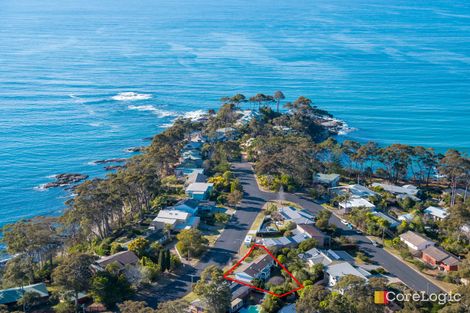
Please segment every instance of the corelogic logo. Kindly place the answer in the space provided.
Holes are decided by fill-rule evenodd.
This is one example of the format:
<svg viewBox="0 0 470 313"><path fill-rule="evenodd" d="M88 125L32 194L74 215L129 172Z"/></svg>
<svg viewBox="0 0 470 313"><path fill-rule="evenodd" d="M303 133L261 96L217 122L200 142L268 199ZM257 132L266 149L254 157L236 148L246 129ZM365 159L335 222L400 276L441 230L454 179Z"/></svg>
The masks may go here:
<svg viewBox="0 0 470 313"><path fill-rule="evenodd" d="M445 304L451 302L460 302L462 296L458 293L433 293L427 294L423 291L410 293L405 293L390 291L374 291L374 303L379 304L387 305L390 301L407 302L411 301L416 302L436 302L439 304Z"/></svg>

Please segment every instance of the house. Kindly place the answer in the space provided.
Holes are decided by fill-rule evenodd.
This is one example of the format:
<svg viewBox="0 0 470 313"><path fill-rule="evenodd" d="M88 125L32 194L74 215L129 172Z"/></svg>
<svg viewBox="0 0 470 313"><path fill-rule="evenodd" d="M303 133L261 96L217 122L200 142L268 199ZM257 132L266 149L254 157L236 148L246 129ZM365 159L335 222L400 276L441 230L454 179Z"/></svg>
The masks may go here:
<svg viewBox="0 0 470 313"><path fill-rule="evenodd" d="M182 153L186 151L195 150L199 150L201 149L203 145L203 141L201 140L196 140L198 139L190 141L182 148L181 153L182 151Z"/></svg>
<svg viewBox="0 0 470 313"><path fill-rule="evenodd" d="M18 287L0 290L0 304L6 305L9 304L13 304L17 302L22 298L25 293L30 292L34 292L39 294L40 298L44 300L49 297L49 293L46 287L45 283L36 283L38 284L27 285L29 286Z"/></svg>
<svg viewBox="0 0 470 313"><path fill-rule="evenodd" d="M188 213L194 215L198 212L200 203L198 200L192 199L185 199L178 202L173 206L166 209L171 209L180 211Z"/></svg>
<svg viewBox="0 0 470 313"><path fill-rule="evenodd" d="M352 185L342 186L330 188L330 192L334 193L338 195L342 195L348 193L349 193L354 197L362 197L366 198L367 197L376 195L376 193L368 188L359 184L354 184Z"/></svg>
<svg viewBox="0 0 470 313"><path fill-rule="evenodd" d="M287 237L278 237L274 238L263 238L262 241L264 246L269 247L283 247L294 246L298 243L297 242Z"/></svg>
<svg viewBox="0 0 470 313"><path fill-rule="evenodd" d="M267 254L258 256L254 261L244 264L238 268L235 274L236 278L241 281L250 282L254 279L260 279L267 280L270 276L271 269L275 262L273 258Z"/></svg>
<svg viewBox="0 0 470 313"><path fill-rule="evenodd" d="M213 187L213 183L200 183L196 182L189 185L187 187L185 191L188 197L198 200L203 200L207 199L210 195L212 191Z"/></svg>
<svg viewBox="0 0 470 313"><path fill-rule="evenodd" d="M202 169L202 163L203 163L201 159L194 160L188 159L186 159L177 166L174 171L175 171L175 175L178 177L191 174L193 171Z"/></svg>
<svg viewBox="0 0 470 313"><path fill-rule="evenodd" d="M340 175L338 174L330 174L316 173L318 174L314 174L313 179L314 182L332 187L334 187L338 185L340 179Z"/></svg>
<svg viewBox="0 0 470 313"><path fill-rule="evenodd" d="M400 215L397 217L398 221L412 222L411 221L413 220L414 216L412 213L407 213L405 214Z"/></svg>
<svg viewBox="0 0 470 313"><path fill-rule="evenodd" d="M354 197L346 201L339 202L339 206L347 212L351 211L351 209L356 208L361 208L359 207L367 208L371 210L375 210L376 206L367 200L363 198L360 198Z"/></svg>
<svg viewBox="0 0 470 313"><path fill-rule="evenodd" d="M213 139L215 141L222 141L231 140L235 139L238 135L238 131L231 127L227 127L225 128L220 128L215 131L215 135Z"/></svg>
<svg viewBox="0 0 470 313"><path fill-rule="evenodd" d="M181 155L181 159L184 160L188 159L191 160L198 160L202 159L202 158L201 154L199 150L186 150L188 151L184 151Z"/></svg>
<svg viewBox="0 0 470 313"><path fill-rule="evenodd" d="M438 221L443 219L447 217L448 215L448 213L446 209L440 207L430 206L423 211L426 215L431 216L434 220Z"/></svg>
<svg viewBox="0 0 470 313"><path fill-rule="evenodd" d="M302 210L298 210L292 207L281 207L278 211L285 221L292 221L296 223L297 224L306 224L313 223L315 218L315 217L306 211Z"/></svg>
<svg viewBox="0 0 470 313"><path fill-rule="evenodd" d="M398 186L390 184L377 183L373 183L372 186L375 187L379 187L386 191L396 195L403 195L414 196L414 197L418 194L419 190L416 186L408 184L409 185Z"/></svg>
<svg viewBox="0 0 470 313"><path fill-rule="evenodd" d="M122 251L112 255L100 258L100 259L95 262L96 264L95 268L98 270L105 270L107 265L112 264L116 264L119 266L119 270L124 270L127 266L131 265L132 266L138 264L139 260L135 253L131 251Z"/></svg>
<svg viewBox="0 0 470 313"><path fill-rule="evenodd" d="M336 285L344 276L349 275L353 275L361 278L367 281L370 273L360 268L356 268L347 262L341 262L339 263L332 264L326 267L325 273L328 279L328 285L331 287Z"/></svg>
<svg viewBox="0 0 470 313"><path fill-rule="evenodd" d="M230 285L231 295L232 293L231 302L231 306L230 313L236 312L242 308L245 303L244 301L250 293L251 289L250 287L236 283L235 282Z"/></svg>
<svg viewBox="0 0 470 313"><path fill-rule="evenodd" d="M440 248L434 246L430 246L422 251L421 259L428 264L434 267L438 267L440 270L447 271L458 271L459 260L444 250Z"/></svg>
<svg viewBox="0 0 470 313"><path fill-rule="evenodd" d="M430 246L434 246L435 244L434 242L427 238L412 231L407 231L399 236L401 241L405 244L411 249L415 251L421 251L425 249Z"/></svg>
<svg viewBox="0 0 470 313"><path fill-rule="evenodd" d="M199 224L200 218L191 214L187 212L182 211L173 209L164 209L159 212L157 217L152 221L149 228L155 230L164 228L164 225L168 224L171 225L173 230L178 231L191 228L196 228Z"/></svg>
<svg viewBox="0 0 470 313"><path fill-rule="evenodd" d="M207 176L206 176L198 171L194 171L187 175L185 183L186 186L191 184L194 183L203 183L207 181Z"/></svg>
<svg viewBox="0 0 470 313"><path fill-rule="evenodd" d="M312 224L297 224L297 229L300 233L304 234L310 238L312 238L316 240L318 244L319 247L329 246L330 245L331 237L325 234Z"/></svg>
<svg viewBox="0 0 470 313"><path fill-rule="evenodd" d="M318 264L322 264L325 266L332 264L333 262L344 261L349 263L354 264L354 258L349 254L345 251L341 250L322 250L315 248L313 248L299 255L299 257L305 261L311 266Z"/></svg>
<svg viewBox="0 0 470 313"><path fill-rule="evenodd" d="M387 221L389 224L391 228L393 228L397 227L400 223L396 220L389 216L381 212L375 211L371 213L372 214L382 219Z"/></svg>

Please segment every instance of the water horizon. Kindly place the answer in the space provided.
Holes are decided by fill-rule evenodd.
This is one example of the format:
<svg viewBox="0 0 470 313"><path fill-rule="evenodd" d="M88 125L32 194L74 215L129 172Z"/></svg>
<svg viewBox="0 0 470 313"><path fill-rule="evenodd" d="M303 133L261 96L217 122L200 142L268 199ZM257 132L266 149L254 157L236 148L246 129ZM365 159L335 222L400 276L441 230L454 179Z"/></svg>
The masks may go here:
<svg viewBox="0 0 470 313"><path fill-rule="evenodd" d="M470 4L440 2L411 5L403 0L391 4L383 0L358 1L351 5L346 1L297 1L286 3L234 1L170 2L132 1L89 3L53 0L37 1L5 1L0 16L3 22L0 39L7 44L0 48L0 174L0 225L35 216L60 214L71 193L60 188L44 190L40 188L58 173L81 173L95 177L105 175L104 165L93 164L97 160L130 157L127 148L149 144L146 138L165 129L179 116L193 117L219 106L221 97L241 93L250 96L260 92L268 94L281 89L291 101L301 95L311 98L315 104L357 129L343 138L364 141L373 140L382 145L400 143L432 147L441 152L450 148L470 152L470 107L469 103L470 77Z"/></svg>

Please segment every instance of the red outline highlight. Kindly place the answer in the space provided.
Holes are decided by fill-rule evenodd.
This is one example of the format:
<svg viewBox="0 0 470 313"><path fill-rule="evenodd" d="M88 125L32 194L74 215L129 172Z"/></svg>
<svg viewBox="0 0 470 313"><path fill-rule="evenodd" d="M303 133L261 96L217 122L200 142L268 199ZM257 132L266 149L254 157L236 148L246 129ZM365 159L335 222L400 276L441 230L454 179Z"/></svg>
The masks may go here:
<svg viewBox="0 0 470 313"><path fill-rule="evenodd" d="M226 279L251 288L262 292L267 293L280 298L286 296L299 290L305 287L287 270L287 269L284 265L280 263L277 259L265 246L258 244L254 244L245 256L239 260L236 264L225 273L224 273L223 277ZM284 271L286 271L288 274L295 282L299 287L283 294L277 294L271 291L260 288L253 285L248 284L242 281L229 277L228 275L232 274L237 267L241 265L241 264L251 253L256 247L260 248L266 251Z"/></svg>

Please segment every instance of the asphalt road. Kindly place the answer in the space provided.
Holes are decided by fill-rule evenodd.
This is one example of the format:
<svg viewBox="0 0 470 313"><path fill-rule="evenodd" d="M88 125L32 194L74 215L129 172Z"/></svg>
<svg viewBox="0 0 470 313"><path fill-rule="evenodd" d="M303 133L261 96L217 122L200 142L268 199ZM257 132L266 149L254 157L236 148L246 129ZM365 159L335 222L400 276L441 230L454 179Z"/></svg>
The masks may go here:
<svg viewBox="0 0 470 313"><path fill-rule="evenodd" d="M153 306L160 302L180 298L191 291L192 282L196 282L201 272L208 266L213 264L223 267L230 263L236 256L241 245L257 215L266 202L272 200L285 200L297 203L305 209L314 214L318 214L324 208L306 197L298 194L264 192L259 189L251 165L246 162L232 164L232 170L244 187L244 196L235 213L214 246L208 250L195 268L185 266L177 275L165 282L161 283L149 293L141 295L143 299ZM368 238L349 229L333 214L329 221L342 230L343 235L354 238L361 249L365 251L373 261L401 280L412 289L429 292L441 292L443 291L409 267L381 248L374 247Z"/></svg>

